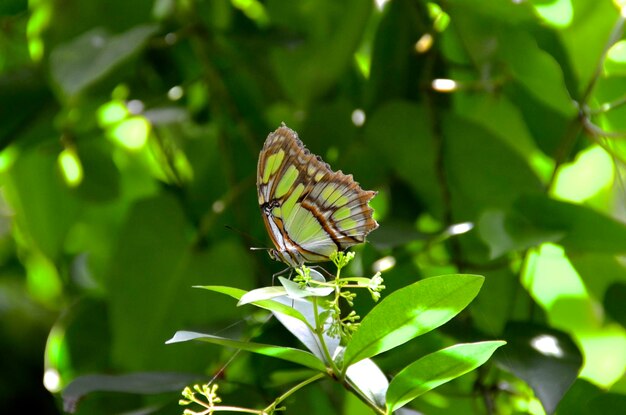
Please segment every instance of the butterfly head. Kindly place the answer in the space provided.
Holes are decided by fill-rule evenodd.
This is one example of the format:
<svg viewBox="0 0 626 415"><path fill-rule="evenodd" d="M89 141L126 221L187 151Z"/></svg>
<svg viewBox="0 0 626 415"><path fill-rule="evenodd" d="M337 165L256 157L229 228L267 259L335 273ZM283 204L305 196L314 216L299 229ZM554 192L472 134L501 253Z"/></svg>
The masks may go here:
<svg viewBox="0 0 626 415"><path fill-rule="evenodd" d="M280 261L282 260L278 253L275 249L270 249L269 248L268 253L271 259L276 261Z"/></svg>
<svg viewBox="0 0 626 415"><path fill-rule="evenodd" d="M285 263L289 266L294 268L302 266L307 260L302 256L298 250L294 248L295 249L282 251L275 249L268 249L268 253L271 259Z"/></svg>

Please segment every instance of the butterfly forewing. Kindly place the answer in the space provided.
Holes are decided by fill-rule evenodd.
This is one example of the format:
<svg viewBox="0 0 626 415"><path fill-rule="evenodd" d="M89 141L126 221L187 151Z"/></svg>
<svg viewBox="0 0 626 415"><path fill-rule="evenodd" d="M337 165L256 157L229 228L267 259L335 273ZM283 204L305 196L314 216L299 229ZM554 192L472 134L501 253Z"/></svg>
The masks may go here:
<svg viewBox="0 0 626 415"><path fill-rule="evenodd" d="M345 175L341 171L335 172L318 156L311 154L304 146L294 131L283 125L269 135L259 156L257 180L258 197L266 227L275 245L279 258L290 265L298 266L306 262L315 262L326 261L332 253L365 241L366 235L379 226L372 217L373 211L367 204L377 193L371 191L364 191L353 179L351 175Z"/></svg>

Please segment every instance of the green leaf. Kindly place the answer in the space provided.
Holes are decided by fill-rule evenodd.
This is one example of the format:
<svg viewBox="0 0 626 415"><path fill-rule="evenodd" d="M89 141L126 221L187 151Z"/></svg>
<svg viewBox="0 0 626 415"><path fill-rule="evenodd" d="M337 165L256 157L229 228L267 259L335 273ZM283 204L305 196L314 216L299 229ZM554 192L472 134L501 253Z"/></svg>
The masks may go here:
<svg viewBox="0 0 626 415"><path fill-rule="evenodd" d="M418 2L407 0L390 1L384 9L379 23L376 27L375 37L372 43L371 66L366 92L366 105L372 106L398 98L408 98L411 83L419 76L425 64L425 60L415 58L414 49L415 42L423 34L422 30L424 29L418 16L425 13L424 6ZM388 129L387 134L394 131ZM411 153L418 156L420 153Z"/></svg>
<svg viewBox="0 0 626 415"><path fill-rule="evenodd" d="M299 31L306 27L311 33L305 33L303 41L289 44L289 47L274 48L270 58L278 79L287 95L295 102L307 102L312 98L322 95L337 82L337 78L350 66L372 9L372 3L355 0L350 0L344 5L351 13L344 13L344 9L333 6L321 7L307 7L299 3L270 2L268 9L271 17ZM324 62L324 71L319 70L318 62ZM334 30L323 30L331 26Z"/></svg>
<svg viewBox="0 0 626 415"><path fill-rule="evenodd" d="M492 259L512 250L520 250L539 245L545 242L556 242L568 249L578 252L605 254L626 254L626 225L585 206L551 199L547 196L539 194L521 196L507 212L500 210L487 210L481 217L478 224L479 234L489 247Z"/></svg>
<svg viewBox="0 0 626 415"><path fill-rule="evenodd" d="M519 198L520 193L542 192L543 185L530 167L526 159L485 128L458 116L452 115L444 119L442 127L446 142L445 161L445 170L451 193L451 198L456 220L474 220L484 210L489 207L509 208L510 204Z"/></svg>
<svg viewBox="0 0 626 415"><path fill-rule="evenodd" d="M313 328L316 326L316 313L320 316L327 316L325 321L323 321L323 325L327 327L331 323L331 319L328 315L328 309L319 303L316 310L312 301L296 301L286 296L276 298L275 302L279 302L288 307L292 307L304 317L305 322L285 314L277 313L273 313L277 320L299 340L313 353L322 360L326 361L326 354L320 344L320 340L318 335ZM322 336L327 349L331 356L335 356L340 341L339 337L332 337L323 332ZM314 297L313 301L317 301ZM321 301L316 302L321 303Z"/></svg>
<svg viewBox="0 0 626 415"><path fill-rule="evenodd" d="M529 195L521 197L515 204L514 208L519 214L524 216L537 228L552 232L561 232L565 234L558 242L567 249L585 252L594 252L608 254L626 254L626 225L585 206L551 199L544 195Z"/></svg>
<svg viewBox="0 0 626 415"><path fill-rule="evenodd" d="M436 156L435 140L432 135L427 109L423 106L407 101L396 100L388 102L378 108L372 115L366 126L365 135L368 144L376 153L380 157L384 159L397 175L406 181L420 198L429 204L432 212L438 212L442 209L441 192L437 185ZM399 147L414 156L411 157L398 157L397 148ZM393 142L393 147L387 144ZM387 137L381 141L380 137Z"/></svg>
<svg viewBox="0 0 626 415"><path fill-rule="evenodd" d="M522 215L515 211L506 212L500 209L486 210L479 219L478 224L478 231L481 238L488 246L490 250L490 258L493 259L512 251L518 251L538 245L545 242L556 242L563 238L565 232L547 229L536 226Z"/></svg>
<svg viewBox="0 0 626 415"><path fill-rule="evenodd" d="M484 277L476 275L453 274L429 278L415 283L394 292L374 307L362 321L358 331L354 334L345 351L344 360L344 368L365 358L371 357L391 349L440 326L448 321L465 308L478 293L483 282Z"/></svg>
<svg viewBox="0 0 626 415"><path fill-rule="evenodd" d="M593 78L597 76L596 71L599 62L601 62L602 56L605 51L606 43L609 38L614 25L620 18L619 7L616 7L614 2L598 2L594 0L580 0L571 2L573 9L573 21L566 29L559 32L568 60L571 64L578 80L578 90L574 95L579 96L583 93Z"/></svg>
<svg viewBox="0 0 626 415"><path fill-rule="evenodd" d="M595 253L583 254L579 252L571 252L567 257L584 283L585 287L591 296L600 299L604 298L604 302L605 310L610 316L618 321L622 321L622 325L626 328L626 314L623 320L616 319L616 316L612 314L611 308L607 302L609 298L609 292L614 289L614 284L623 284L626 280L626 264L624 264L620 257L609 253ZM618 292L613 292L612 299L623 304L622 297Z"/></svg>
<svg viewBox="0 0 626 415"><path fill-rule="evenodd" d="M307 287L301 288L299 284L292 281L283 277L278 277L280 282L286 290L288 296L293 299L299 299L312 296L318 296L323 297L328 295L334 291L334 287Z"/></svg>
<svg viewBox="0 0 626 415"><path fill-rule="evenodd" d="M295 318L307 324L308 324L306 318L299 312L292 307L272 300L260 300L251 302L249 303L256 306L270 311L287 315ZM241 300L247 292L244 290L226 286L196 286L193 288L200 288L228 295L238 300Z"/></svg>
<svg viewBox="0 0 626 415"><path fill-rule="evenodd" d="M606 312L612 319L616 321L624 327L626 327L626 305L624 299L626 299L626 284L622 282L617 282L607 288L603 303Z"/></svg>
<svg viewBox="0 0 626 415"><path fill-rule="evenodd" d="M52 76L65 95L72 97L80 93L85 89L107 75L114 69L139 51L156 31L156 27L152 25L145 25L136 27L119 35L112 35L100 28L96 28L67 43L57 46L52 52L50 58L50 68Z"/></svg>
<svg viewBox="0 0 626 415"><path fill-rule="evenodd" d="M28 12L28 4L27 0L4 0L0 5L0 15L10 15L17 14L23 12Z"/></svg>
<svg viewBox="0 0 626 415"><path fill-rule="evenodd" d="M553 171L553 161L539 150L538 145L534 141L528 126L518 105L515 105L509 97L499 94L454 94L455 111L461 114L467 119L487 130L496 138L500 140L529 163L530 167L545 181Z"/></svg>
<svg viewBox="0 0 626 415"><path fill-rule="evenodd" d="M198 375L166 372L139 372L121 375L92 375L80 376L76 378L63 390L62 395L64 410L69 413L73 413L79 400L83 398L84 396L94 392L118 392L142 394L155 394L167 392L180 391L187 385L201 379L203 377Z"/></svg>
<svg viewBox="0 0 626 415"><path fill-rule="evenodd" d="M217 336L187 331L179 331L165 344L170 344L197 340L228 347L231 347L285 360L305 366L309 368L325 372L326 368L322 361L312 354L299 349L248 342L239 341Z"/></svg>
<svg viewBox="0 0 626 415"><path fill-rule="evenodd" d="M601 388L590 382L579 377L574 383L560 402L557 408L557 413L560 415L595 415L599 413L594 408L589 405L589 402L595 398L605 393Z"/></svg>
<svg viewBox="0 0 626 415"><path fill-rule="evenodd" d="M528 323L509 323L505 329L503 337L507 340L508 346L496 355L499 364L526 382L532 388L548 414L553 413L563 396L576 379L582 366L583 360L581 353L570 337L566 333L550 328Z"/></svg>
<svg viewBox="0 0 626 415"><path fill-rule="evenodd" d="M388 390L389 382L383 371L370 359L364 359L348 367L346 373L346 377L350 383L373 403L380 407L385 407L385 396Z"/></svg>
<svg viewBox="0 0 626 415"><path fill-rule="evenodd" d="M613 414L617 415L626 413L626 396L622 393L606 393L595 397L589 401L588 405L589 413L593 413L607 415Z"/></svg>
<svg viewBox="0 0 626 415"><path fill-rule="evenodd" d="M52 259L57 259L62 252L64 240L83 209L76 197L66 186L57 171L57 153L48 149L44 145L34 149L27 149L19 154L11 167L3 176L3 193L15 213L15 223L23 234L29 239L29 248L39 250ZM34 134L48 135L48 131L41 131L36 124ZM28 138L24 135L22 139Z"/></svg>
<svg viewBox="0 0 626 415"><path fill-rule="evenodd" d="M247 292L241 296L239 302L236 304L239 306L265 300L269 300L277 297L284 296L287 294L285 287L274 286L269 287L264 287L252 290ZM200 288L206 288L205 286Z"/></svg>
<svg viewBox="0 0 626 415"><path fill-rule="evenodd" d="M110 142L97 139L83 140L77 143L77 150L78 156L84 169L84 177L78 188L78 192L83 199L88 201L105 203L113 200L119 196L121 184L120 183L120 173L115 165L111 156L111 151Z"/></svg>
<svg viewBox="0 0 626 415"><path fill-rule="evenodd" d="M147 198L134 203L116 237L112 241L107 253L108 263L104 270L112 344L112 359L121 368L135 371L192 370L219 357L197 351L190 345L183 347L184 351L162 347L162 341L183 326L205 325L239 317L234 307L227 307L232 302L227 298L217 298L207 302L206 294L189 287L205 278L218 283L231 283L243 286L251 286L252 269L245 256L246 250L237 244L226 240L214 244L207 250L192 250L187 236L185 216L177 199L164 193L160 196Z"/></svg>
<svg viewBox="0 0 626 415"><path fill-rule="evenodd" d="M458 344L422 357L399 372L391 381L386 397L388 412L395 411L422 394L436 387L473 370L487 361L496 349L507 343L503 341L486 341L476 343Z"/></svg>
<svg viewBox="0 0 626 415"><path fill-rule="evenodd" d="M315 325L315 317L312 303L308 301L295 301L285 296L279 296L272 300L262 300L250 303L264 309L271 311L280 323L284 326L312 352L321 359L324 358L325 354L319 344L319 339L313 328ZM198 286L196 287L226 294L236 299L240 299L244 297L246 291L235 288L224 286ZM334 354L339 342L339 338L334 338L324 335L325 342L331 354ZM326 310L320 306L322 312Z"/></svg>
<svg viewBox="0 0 626 415"><path fill-rule="evenodd" d="M575 104L566 87L562 71L557 61L546 52L539 48L535 39L525 31L507 31L502 33L503 43L507 45L500 50L510 67L514 77L536 98L552 109L570 118L576 114Z"/></svg>

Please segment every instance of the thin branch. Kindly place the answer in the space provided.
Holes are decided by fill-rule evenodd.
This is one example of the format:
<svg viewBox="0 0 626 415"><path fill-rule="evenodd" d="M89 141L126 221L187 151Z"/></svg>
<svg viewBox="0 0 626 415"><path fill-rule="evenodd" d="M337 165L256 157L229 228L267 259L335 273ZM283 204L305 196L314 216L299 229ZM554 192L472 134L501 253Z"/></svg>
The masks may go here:
<svg viewBox="0 0 626 415"><path fill-rule="evenodd" d="M578 103L579 111L576 117L571 120L565 132L562 140L554 155L555 163L547 188L550 189L554 183L559 168L563 164L574 145L577 137L582 128L584 127L587 116L585 109L588 100L597 82L601 75L604 61L608 51L621 37L624 21L624 17L620 14L611 31L598 62L597 61L596 69Z"/></svg>
<svg viewBox="0 0 626 415"><path fill-rule="evenodd" d="M280 396L270 405L263 410L263 413L273 413L276 409L278 405L290 396L302 388L325 377L327 375L323 373L319 373L305 380L294 386Z"/></svg>
<svg viewBox="0 0 626 415"><path fill-rule="evenodd" d="M624 21L624 17L620 14L609 36L592 77L580 100L581 107L588 99L593 91L596 83L600 77L602 72L604 61L609 50L621 37Z"/></svg>
<svg viewBox="0 0 626 415"><path fill-rule="evenodd" d="M626 165L626 158L622 157L619 153L615 152L603 139L603 137L597 136L590 136L591 140L603 149L610 155L614 158L614 163L617 164L617 162L621 163L622 165Z"/></svg>
<svg viewBox="0 0 626 415"><path fill-rule="evenodd" d="M626 95L622 97L615 100L611 102L602 104L599 108L591 109L588 110L588 114L591 115L597 115L608 112L625 104L626 104Z"/></svg>
<svg viewBox="0 0 626 415"><path fill-rule="evenodd" d="M599 137L615 139L626 139L626 132L612 132L606 131L594 124L588 117L584 117L582 121L584 129L590 136L595 137Z"/></svg>

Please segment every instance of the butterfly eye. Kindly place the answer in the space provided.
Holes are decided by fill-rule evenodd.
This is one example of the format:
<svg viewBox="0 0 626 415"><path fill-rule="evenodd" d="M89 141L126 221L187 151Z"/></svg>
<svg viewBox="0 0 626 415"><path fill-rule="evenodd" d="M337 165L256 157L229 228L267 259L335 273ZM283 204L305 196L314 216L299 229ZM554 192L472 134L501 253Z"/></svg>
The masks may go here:
<svg viewBox="0 0 626 415"><path fill-rule="evenodd" d="M273 249L269 249L268 252L269 255L272 260L278 260L277 254L275 250Z"/></svg>

